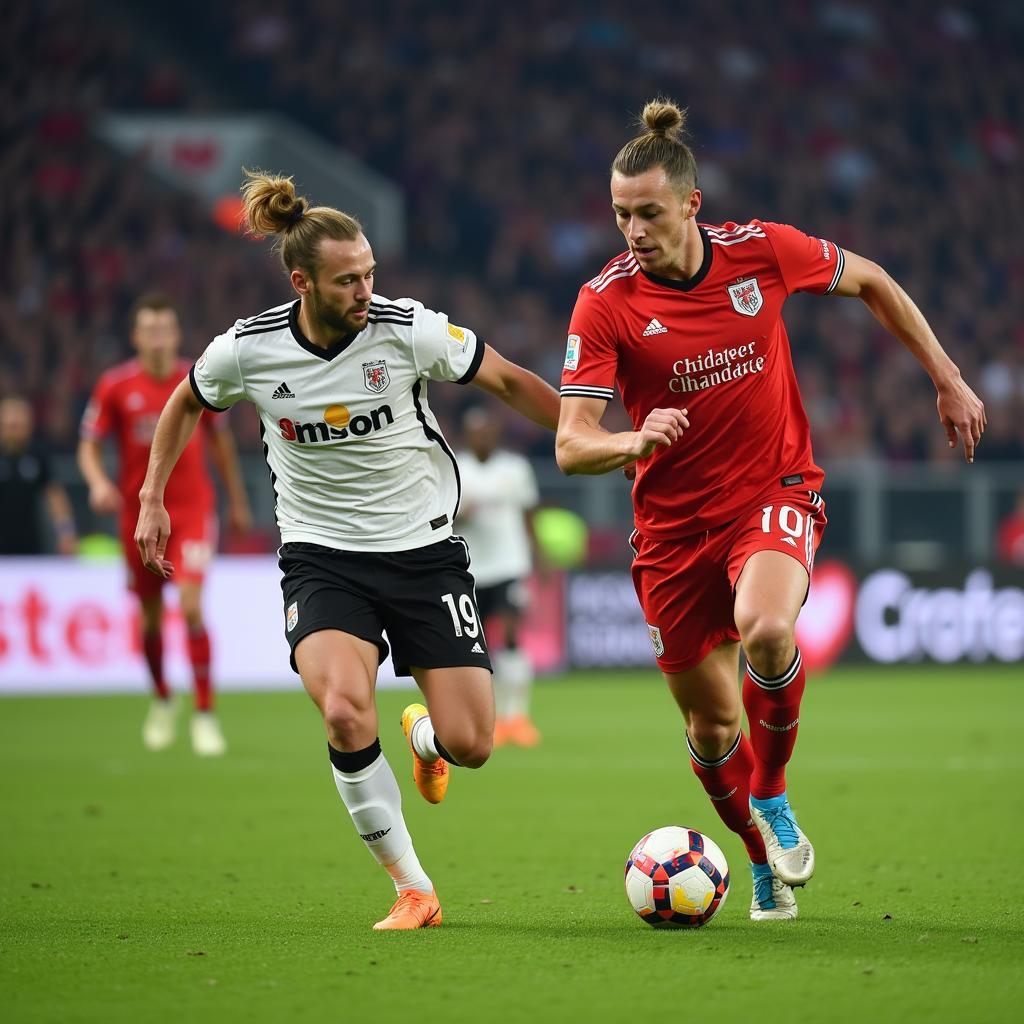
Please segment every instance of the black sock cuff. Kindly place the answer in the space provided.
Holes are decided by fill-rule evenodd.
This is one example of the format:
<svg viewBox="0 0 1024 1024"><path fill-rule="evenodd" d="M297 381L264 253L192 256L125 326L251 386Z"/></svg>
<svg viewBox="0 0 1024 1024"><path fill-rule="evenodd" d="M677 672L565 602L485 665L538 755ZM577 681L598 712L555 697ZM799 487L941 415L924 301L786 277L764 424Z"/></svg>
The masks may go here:
<svg viewBox="0 0 1024 1024"><path fill-rule="evenodd" d="M435 732L434 745L440 757L453 766L461 766L454 758L445 748L437 737Z"/></svg>
<svg viewBox="0 0 1024 1024"><path fill-rule="evenodd" d="M746 667L747 673L755 684L764 689L772 690L784 687L790 683L798 674L802 666L802 657L799 647L797 647L791 664L783 674L777 677L769 677L763 676L756 672L748 661Z"/></svg>
<svg viewBox="0 0 1024 1024"><path fill-rule="evenodd" d="M360 771L373 763L381 753L381 745L378 737L371 745L361 750L352 752L345 752L337 750L328 742L329 757L334 768L341 773L352 773Z"/></svg>
<svg viewBox="0 0 1024 1024"><path fill-rule="evenodd" d="M733 743L725 755L716 760L709 760L701 757L697 752L688 733L685 733L686 743L690 757L697 765L705 769L719 768L727 762L737 750L740 744L742 737L742 729L737 735Z"/></svg>

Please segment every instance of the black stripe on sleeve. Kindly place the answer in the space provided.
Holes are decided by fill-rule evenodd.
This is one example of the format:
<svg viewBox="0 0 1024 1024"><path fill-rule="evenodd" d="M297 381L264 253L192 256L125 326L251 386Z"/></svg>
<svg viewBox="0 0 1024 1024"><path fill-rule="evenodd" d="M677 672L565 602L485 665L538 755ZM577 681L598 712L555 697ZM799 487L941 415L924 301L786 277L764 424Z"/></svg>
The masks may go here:
<svg viewBox="0 0 1024 1024"><path fill-rule="evenodd" d="M573 397L594 398L609 401L614 397L614 389L594 386L590 386L566 384L560 387L560 395L563 397Z"/></svg>
<svg viewBox="0 0 1024 1024"><path fill-rule="evenodd" d="M842 249L834 243L832 243L838 255L837 264L835 272L831 283L824 294L831 294L837 286L845 268L845 255Z"/></svg>
<svg viewBox="0 0 1024 1024"><path fill-rule="evenodd" d="M243 329L258 325L288 315L292 303L289 303L284 306L269 310L243 321Z"/></svg>
<svg viewBox="0 0 1024 1024"><path fill-rule="evenodd" d="M462 385L470 383L478 372L483 360L485 352L486 344L477 337L476 342L476 349L473 355L470 366L464 375L455 382Z"/></svg>
<svg viewBox="0 0 1024 1024"><path fill-rule="evenodd" d="M214 406L202 395L195 378L195 366L193 365L189 371L189 379L193 393L197 399L206 409L216 413L221 413L228 410L226 408L222 408Z"/></svg>
<svg viewBox="0 0 1024 1024"><path fill-rule="evenodd" d="M235 338L239 338L259 334L271 333L275 331L280 331L287 328L289 321L287 315L283 318L275 321L249 327L236 331Z"/></svg>
<svg viewBox="0 0 1024 1024"><path fill-rule="evenodd" d="M370 305L370 309L378 312L383 312L411 317L414 315L414 308L410 307L403 307L394 303L384 303L371 300Z"/></svg>
<svg viewBox="0 0 1024 1024"><path fill-rule="evenodd" d="M368 322L376 324L383 323L407 326L411 327L413 322L411 319L407 320L393 317L376 314L371 310L368 316Z"/></svg>

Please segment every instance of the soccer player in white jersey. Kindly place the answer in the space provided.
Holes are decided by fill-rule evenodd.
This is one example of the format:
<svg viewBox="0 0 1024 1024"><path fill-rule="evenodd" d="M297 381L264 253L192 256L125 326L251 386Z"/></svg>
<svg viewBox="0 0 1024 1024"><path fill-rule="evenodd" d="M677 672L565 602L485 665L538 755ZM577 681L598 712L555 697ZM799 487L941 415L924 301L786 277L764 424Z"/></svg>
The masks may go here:
<svg viewBox="0 0 1024 1024"><path fill-rule="evenodd" d="M429 381L472 382L550 430L557 424L557 392L533 374L504 359L468 329L410 299L388 300L373 291L375 260L358 221L330 207L310 207L289 179L250 172L242 194L252 230L277 237L281 258L298 298L236 323L212 342L168 401L157 426L135 535L146 567L165 578L175 571L164 556L171 525L162 500L167 479L204 409L224 410L244 398L256 405L276 496L285 629L293 666L323 716L335 784L363 842L393 879L399 898L375 930L439 926L442 912L433 884L420 864L402 814L400 792L391 768L381 751L374 691L378 665L391 647L397 672L413 674L429 706L410 704L401 719L412 752L414 779L422 795L433 804L445 797L449 763L475 769L486 761L492 748L494 709L488 652L475 602L466 544L451 531L459 502L459 470L426 399Z"/></svg>
<svg viewBox="0 0 1024 1024"><path fill-rule="evenodd" d="M493 617L500 619L503 646L493 656L496 711L494 745L536 746L542 737L528 715L533 679L533 667L520 642L523 613L527 603L527 579L531 571L533 550L532 513L540 500L536 479L529 461L521 455L499 448L500 427L496 416L482 407L471 407L462 417L463 438L467 448L458 455L464 491L457 526L472 552L477 603L482 621L487 622Z"/></svg>

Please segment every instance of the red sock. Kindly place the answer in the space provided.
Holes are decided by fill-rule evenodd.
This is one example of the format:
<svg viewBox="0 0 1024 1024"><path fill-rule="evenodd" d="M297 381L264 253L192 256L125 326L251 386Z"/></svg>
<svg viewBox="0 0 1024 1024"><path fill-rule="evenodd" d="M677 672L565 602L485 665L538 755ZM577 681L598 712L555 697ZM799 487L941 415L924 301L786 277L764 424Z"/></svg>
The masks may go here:
<svg viewBox="0 0 1024 1024"><path fill-rule="evenodd" d="M743 685L743 700L747 715L751 742L754 756L754 767L750 782L751 793L757 800L782 795L786 789L785 769L790 759L797 738L800 703L805 688L806 678L799 649L797 648L792 665L780 677L770 678L761 676L748 663Z"/></svg>
<svg viewBox="0 0 1024 1024"><path fill-rule="evenodd" d="M211 652L209 636L205 629L201 627L197 632L189 631L187 636L188 650L194 678L195 707L197 711L209 711L213 708L212 688L210 678L210 668Z"/></svg>
<svg viewBox="0 0 1024 1024"><path fill-rule="evenodd" d="M751 861L760 864L767 863L765 847L759 831L751 821L749 809L749 781L754 762L752 748L741 730L732 748L724 757L716 761L709 761L696 753L687 734L686 738L693 770L710 798L716 811L726 826L741 838Z"/></svg>
<svg viewBox="0 0 1024 1024"><path fill-rule="evenodd" d="M151 634L144 633L142 639L143 652L151 678L154 691L159 699L165 700L170 697L170 690L163 677L163 643L161 630L157 631Z"/></svg>

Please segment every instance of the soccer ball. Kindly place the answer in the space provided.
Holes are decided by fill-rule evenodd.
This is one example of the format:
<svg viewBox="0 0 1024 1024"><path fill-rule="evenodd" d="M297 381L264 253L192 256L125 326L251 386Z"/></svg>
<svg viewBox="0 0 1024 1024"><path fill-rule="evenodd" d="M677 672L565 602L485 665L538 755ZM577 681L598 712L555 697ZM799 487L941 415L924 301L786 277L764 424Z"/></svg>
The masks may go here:
<svg viewBox="0 0 1024 1024"><path fill-rule="evenodd" d="M667 826L656 829L641 838L630 854L625 867L625 885L627 897L638 915L653 927L676 928L699 927L709 922L725 903L729 886L729 868L724 854L712 840L695 830L677 826Z"/></svg>

